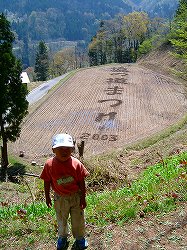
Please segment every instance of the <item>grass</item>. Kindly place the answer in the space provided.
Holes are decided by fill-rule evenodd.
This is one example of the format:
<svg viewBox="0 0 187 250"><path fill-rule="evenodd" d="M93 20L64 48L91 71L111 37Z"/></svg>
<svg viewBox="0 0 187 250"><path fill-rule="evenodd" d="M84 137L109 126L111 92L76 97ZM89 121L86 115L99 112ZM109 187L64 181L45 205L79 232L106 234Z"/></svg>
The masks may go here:
<svg viewBox="0 0 187 250"><path fill-rule="evenodd" d="M138 179L133 181L128 185L124 181L124 187L114 190L106 190L102 192L90 192L87 196L87 202L86 217L87 223L96 227L102 227L114 223L122 225L128 221L134 219L139 216L144 217L148 214L156 214L163 213L174 210L182 202L187 201L187 152L183 152L183 153L175 155L166 159L161 159L161 161L155 165L149 167L140 175ZM15 205L5 204L0 208L0 216L1 224L0 233L2 237L1 245L2 249L6 249L5 246L10 238L15 239L11 246L11 247L20 246L24 249L29 249L28 247L45 238L54 243L57 229L54 209L48 209L44 202L40 201L40 199L31 199L33 202L26 202ZM41 183L38 179L37 189L41 189ZM24 187L28 189L28 188L29 184Z"/></svg>
<svg viewBox="0 0 187 250"><path fill-rule="evenodd" d="M187 188L186 179L187 177L185 164L181 166L180 163L183 160L187 160L187 152L172 158L148 168L143 172L139 179L133 182L130 187L126 187L113 191L107 191L100 193L93 193L88 196L88 203L89 205L87 209L88 219L91 223L96 223L99 227L110 222L117 222L121 223L134 218L142 212L145 214L151 212L166 212L176 208L178 201L186 201L187 197L186 186Z"/></svg>

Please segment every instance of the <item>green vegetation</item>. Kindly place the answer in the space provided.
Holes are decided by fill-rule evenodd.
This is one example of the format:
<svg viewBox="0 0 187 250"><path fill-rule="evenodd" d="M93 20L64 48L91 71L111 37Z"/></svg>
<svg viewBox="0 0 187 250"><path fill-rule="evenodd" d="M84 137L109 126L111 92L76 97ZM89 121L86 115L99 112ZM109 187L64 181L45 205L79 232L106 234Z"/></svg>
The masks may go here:
<svg viewBox="0 0 187 250"><path fill-rule="evenodd" d="M181 72L180 76L184 79L186 80L187 78L187 1L185 0L180 0L179 3L179 7L176 13L176 16L175 16L172 28L169 38L169 40L174 47L175 49L175 56L184 60L184 70L182 71Z"/></svg>
<svg viewBox="0 0 187 250"><path fill-rule="evenodd" d="M152 50L155 50L160 47L165 45L169 45L173 55L175 57L181 61L180 68L181 69L173 69L173 73L174 73L179 77L185 80L187 79L187 23L187 1L185 0L180 0L179 3L178 8L174 17L169 23L165 22L161 22L163 21L161 19L157 19L158 30L154 30L154 31L151 35L151 37L147 37L139 47L138 50L138 55L141 56L147 54Z"/></svg>
<svg viewBox="0 0 187 250"><path fill-rule="evenodd" d="M145 217L149 214L159 214L168 212L173 210L183 202L187 202L187 194L186 190L187 186L186 182L187 176L187 152L183 152L183 153L171 156L166 159L162 159L160 162L153 166L148 167L145 171L142 172L138 179L133 181L127 185L124 181L124 186L118 189L112 191L108 190L101 192L90 192L87 196L87 206L86 213L87 223L96 227L101 227L113 223L121 225L134 219L138 216ZM33 245L38 241L42 239L50 239L51 243L55 240L56 234L56 226L54 209L48 209L44 202L41 202L41 197L29 203L27 202L15 205L12 205L3 200L1 201L2 207L0 208L1 232L2 238L1 247L3 248L8 240L9 238L14 238L14 242L9 246L23 246L28 247ZM42 187L41 180L37 180L37 184L35 187L37 194Z"/></svg>
<svg viewBox="0 0 187 250"><path fill-rule="evenodd" d="M44 41L40 41L36 55L35 68L36 77L38 81L46 81L48 77L49 65L48 50L46 45Z"/></svg>
<svg viewBox="0 0 187 250"><path fill-rule="evenodd" d="M20 61L16 59L13 53L13 43L15 39L14 35L10 28L10 24L6 18L4 14L0 14L0 90L1 88L0 97L1 102L0 109L0 139L2 139L1 158L1 168L0 179L5 180L8 164L8 152L7 145L8 141L14 141L18 138L20 133L22 120L26 116L28 107L28 103L26 99L27 92L27 88L22 82L21 78L21 74L22 70Z"/></svg>
<svg viewBox="0 0 187 250"><path fill-rule="evenodd" d="M122 15L118 16L113 20L105 21L100 22L100 29L94 37L89 45L89 51L90 65L92 66L105 64L114 62L117 63L124 63L135 62L137 58L137 51L139 46L145 39L146 35L148 31L148 27L150 22L148 16L145 12L133 12L125 16L126 15Z"/></svg>
<svg viewBox="0 0 187 250"><path fill-rule="evenodd" d="M163 44L169 44L174 50L174 55L178 58L182 59L184 64L184 69L181 69L180 76L185 79L187 74L187 35L186 29L187 27L187 2L184 0L180 0L176 14L173 20L167 20L159 17L151 18L144 12L137 12L135 11L126 15L117 15L114 19L110 20L101 21L99 29L89 45L89 57L91 66L100 65L116 62L119 63L129 63L136 62L137 58L149 53L151 51L158 48Z"/></svg>
<svg viewBox="0 0 187 250"><path fill-rule="evenodd" d="M176 0L160 0L158 1L154 0L150 2L141 0L137 1L131 0L127 1L117 0L111 0L93 1L89 0L85 1L83 0L77 1L73 0L70 2L59 0L54 1L46 0L40 3L36 0L29 1L17 0L7 0L5 1L0 1L0 11L6 11L13 24L13 27L21 40L27 37L34 41L64 38L66 40L85 40L89 41L95 32L98 26L98 20L112 19L116 15L120 13L124 13L126 14L132 11L132 9L139 9L146 10L152 16L166 17L171 18L176 8L178 1Z"/></svg>
<svg viewBox="0 0 187 250"><path fill-rule="evenodd" d="M153 18L157 16L162 18L171 20L172 19L178 4L178 0L159 0L145 1L141 0L137 1L131 0L126 1L120 0L104 0L100 1L84 0L77 1L77 0L68 1L60 0L51 1L47 0L40 2L36 0L7 0L5 1L0 1L0 12L4 12L8 19L11 23L16 39L14 47L14 52L21 60L25 69L28 67L33 67L35 62L36 46L41 40L45 41L49 44L50 52L55 53L64 48L77 46L75 47L79 48L77 51L77 56L81 54L80 58L83 58L84 54L81 50L82 48L86 54L87 52L87 46L93 37L97 32L101 20L107 21L111 21L119 15L126 15L132 12L141 10L147 13L149 17ZM116 41L116 45L121 41L120 35Z"/></svg>
<svg viewBox="0 0 187 250"><path fill-rule="evenodd" d="M170 31L170 22L165 19L156 17L151 19L146 12L137 12L135 11L126 15L120 15L116 16L113 20L106 20L101 22L100 27L96 34L89 45L89 51L90 65L92 66L105 64L114 62L117 63L129 63L136 62L137 58L148 53L153 49L157 48L164 42L168 42L167 36Z"/></svg>
<svg viewBox="0 0 187 250"><path fill-rule="evenodd" d="M186 201L187 197L186 188L186 165L187 153L185 152L180 155L169 158L151 167L149 167L140 175L138 179L130 184L130 187L124 187L114 191L105 191L102 193L96 193L88 195L88 200L87 217L88 221L99 226L108 223L115 222L120 224L136 217L141 212L148 213L163 212L167 212L176 207L176 200L182 201ZM184 164L180 163L184 162Z"/></svg>

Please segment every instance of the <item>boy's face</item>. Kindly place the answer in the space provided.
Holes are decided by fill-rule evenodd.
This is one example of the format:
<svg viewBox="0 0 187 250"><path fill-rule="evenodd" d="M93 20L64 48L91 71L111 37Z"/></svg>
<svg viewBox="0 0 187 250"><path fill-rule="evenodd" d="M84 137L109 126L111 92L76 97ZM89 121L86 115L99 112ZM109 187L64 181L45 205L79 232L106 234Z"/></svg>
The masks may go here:
<svg viewBox="0 0 187 250"><path fill-rule="evenodd" d="M59 159L61 161L66 161L70 157L73 150L73 148L69 147L56 147L58 148L54 148L52 149L55 154L58 160Z"/></svg>

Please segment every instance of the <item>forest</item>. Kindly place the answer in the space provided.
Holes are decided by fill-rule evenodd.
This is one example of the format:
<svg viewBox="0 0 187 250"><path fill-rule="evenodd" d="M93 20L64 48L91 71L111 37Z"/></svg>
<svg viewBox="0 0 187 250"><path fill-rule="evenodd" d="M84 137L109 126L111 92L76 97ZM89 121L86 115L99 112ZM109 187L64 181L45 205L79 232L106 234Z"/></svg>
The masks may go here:
<svg viewBox="0 0 187 250"><path fill-rule="evenodd" d="M186 65L187 51L187 2L186 0L180 0L178 8L172 21L158 17L150 18L146 12L133 12L126 15L120 16L112 20L107 20L100 23L100 27L96 34L89 45L89 53L90 65L100 65L114 62L117 63L131 63L136 62L137 58L164 44L166 44L174 48L174 52L175 56L184 60L184 64ZM185 78L186 73L181 74Z"/></svg>
<svg viewBox="0 0 187 250"><path fill-rule="evenodd" d="M139 56L146 53L163 42L170 43L179 50L180 46L176 40L176 32L180 33L177 22L179 15L178 1L174 0L170 1L166 0L162 1L133 0L129 1L115 0L92 1L88 0L72 1L57 0L52 2L47 0L39 2L35 0L6 0L0 2L0 11L4 12L11 24L12 29L15 35L14 52L21 60L23 65L23 70L29 68L34 78L34 73L32 69L35 64L39 44L42 40L47 47L46 52L49 60L48 67L48 78L53 77L64 73L75 68L117 62L121 63L128 62L135 62ZM180 4L187 1L180 1Z"/></svg>
<svg viewBox="0 0 187 250"><path fill-rule="evenodd" d="M158 1L154 0L150 1L144 0L101 0L103 1L95 0L74 0L70 1L60 0L51 1L47 0L43 0L39 1L35 0L5 0L0 2L0 12L4 12L12 24L12 27L16 33L19 41L27 39L30 41L49 40L61 39L73 41L78 40L84 40L88 42L95 33L99 26L101 20L108 20L112 19L119 14L127 14L133 11L144 11L151 17L159 17L171 19L173 16L178 4L178 0L160 0Z"/></svg>

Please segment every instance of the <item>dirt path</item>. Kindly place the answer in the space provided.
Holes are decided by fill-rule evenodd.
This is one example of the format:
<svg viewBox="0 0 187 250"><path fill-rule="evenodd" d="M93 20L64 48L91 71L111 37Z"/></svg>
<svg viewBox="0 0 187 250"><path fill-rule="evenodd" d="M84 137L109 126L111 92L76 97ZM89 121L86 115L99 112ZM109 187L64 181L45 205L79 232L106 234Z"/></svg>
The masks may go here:
<svg viewBox="0 0 187 250"><path fill-rule="evenodd" d="M49 97L39 108L32 113L23 125L20 138L10 147L14 154L19 155L20 150L25 150L25 159L40 161L51 154L51 138L55 133L66 132L72 134L77 142L85 139L85 156L106 152L115 148L121 147L136 140L153 134L165 128L174 123L182 117L186 110L187 103L182 85L167 77L149 70L144 69L135 64L124 64L91 68L80 71L54 92Z"/></svg>

